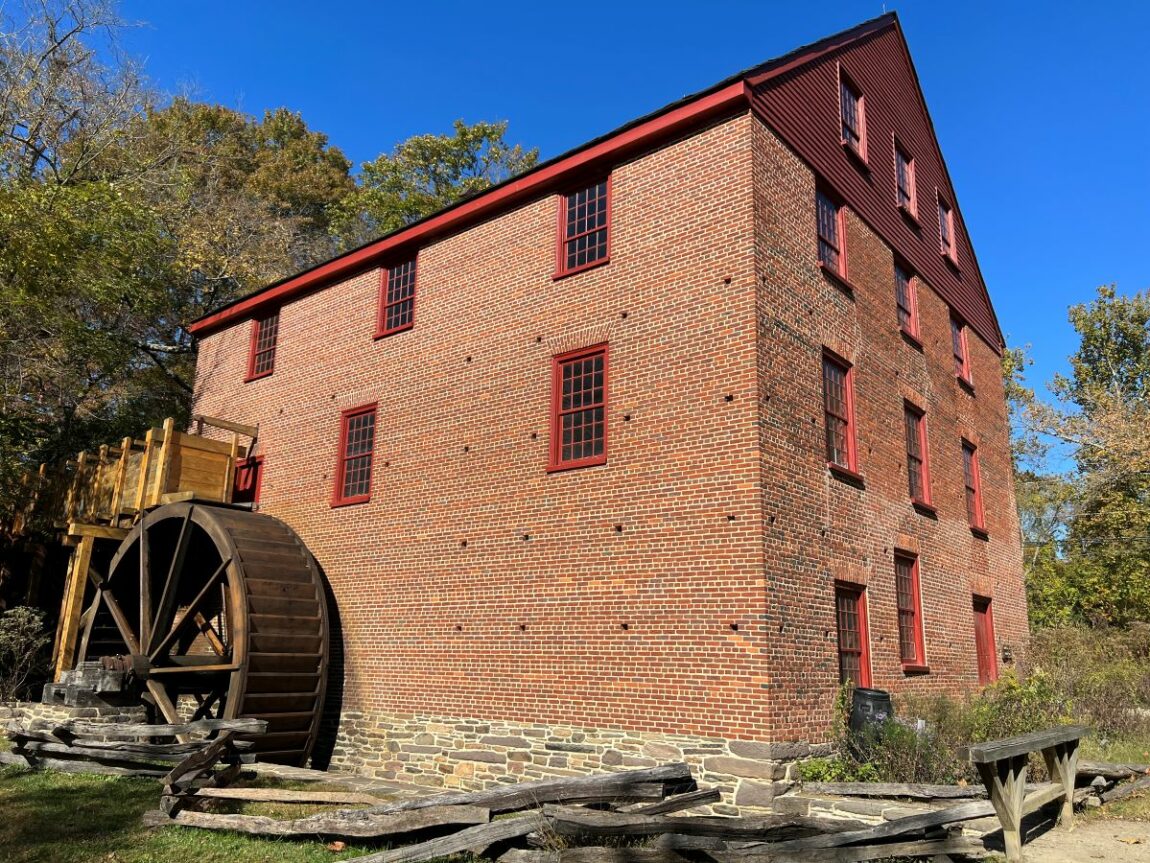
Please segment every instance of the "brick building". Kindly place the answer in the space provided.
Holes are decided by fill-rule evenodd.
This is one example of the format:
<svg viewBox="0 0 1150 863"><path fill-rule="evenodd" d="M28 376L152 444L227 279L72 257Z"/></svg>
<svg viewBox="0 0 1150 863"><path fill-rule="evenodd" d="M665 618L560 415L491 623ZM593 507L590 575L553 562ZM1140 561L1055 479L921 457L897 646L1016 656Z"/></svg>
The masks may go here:
<svg viewBox="0 0 1150 863"><path fill-rule="evenodd" d="M1026 613L1000 362L1003 342L897 19L890 14L725 80L433 216L247 297L193 325L199 341L196 410L259 426L258 461L246 477L261 509L288 522L308 544L330 580L340 662L334 682L335 762L450 787L685 756L728 784L743 803L770 798L771 761L825 741L840 679L900 692L962 691L996 676L1000 656L1026 645Z"/></svg>

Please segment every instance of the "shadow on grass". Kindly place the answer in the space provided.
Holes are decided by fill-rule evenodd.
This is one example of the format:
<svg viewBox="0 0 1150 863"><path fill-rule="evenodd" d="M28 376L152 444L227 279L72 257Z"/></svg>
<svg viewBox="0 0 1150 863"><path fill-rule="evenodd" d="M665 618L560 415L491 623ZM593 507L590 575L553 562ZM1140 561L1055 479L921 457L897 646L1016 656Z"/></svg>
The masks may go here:
<svg viewBox="0 0 1150 863"><path fill-rule="evenodd" d="M0 774L0 848L4 849L4 859L13 863L30 863L34 861L82 861L109 854L123 845L128 835L138 831L142 814L157 804L157 783L153 780L34 772L16 768L5 768Z"/></svg>

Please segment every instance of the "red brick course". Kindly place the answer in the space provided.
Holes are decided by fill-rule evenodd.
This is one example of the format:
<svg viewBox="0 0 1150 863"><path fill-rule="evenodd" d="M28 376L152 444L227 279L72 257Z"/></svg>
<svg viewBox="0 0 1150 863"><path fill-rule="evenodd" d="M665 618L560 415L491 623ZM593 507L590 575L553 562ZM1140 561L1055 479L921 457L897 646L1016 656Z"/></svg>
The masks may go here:
<svg viewBox="0 0 1150 863"><path fill-rule="evenodd" d="M741 740L825 739L838 680L833 582L837 578L867 585L874 685L898 691L955 691L977 683L971 592L991 595L999 646L1025 644L1026 622L1002 387L996 351L971 332L974 396L954 381L947 306L925 283L918 286L923 349L908 344L897 331L891 249L848 210L846 238L853 295L821 273L816 264L813 172L758 119L747 112L614 167L611 263L555 281L556 196L548 196L420 249L414 329L374 341L379 272L376 268L283 307L274 375L245 384L249 325L232 326L201 340L195 410L261 426L257 452L265 457L260 505L298 531L328 575L338 608L344 652L343 709L359 714L457 716ZM610 345L607 465L547 473L551 357L601 342ZM824 455L820 366L824 346L854 362L861 488L830 475ZM366 504L331 508L341 410L378 402L372 500ZM904 675L898 660L893 554L896 547L919 554L929 674ZM907 499L902 413L904 397L926 410L935 519L917 512ZM965 515L960 436L979 445L989 541L972 536Z"/></svg>

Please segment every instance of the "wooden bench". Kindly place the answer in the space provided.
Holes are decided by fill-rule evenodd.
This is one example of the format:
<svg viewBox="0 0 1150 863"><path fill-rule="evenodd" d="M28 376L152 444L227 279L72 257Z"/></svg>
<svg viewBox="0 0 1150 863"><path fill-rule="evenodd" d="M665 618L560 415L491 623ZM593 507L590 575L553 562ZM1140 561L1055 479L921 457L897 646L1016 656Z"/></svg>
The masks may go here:
<svg viewBox="0 0 1150 863"><path fill-rule="evenodd" d="M1073 802L1079 743L1089 730L1082 726L1065 726L1009 738L972 745L963 750L962 756L975 766L987 790L992 804L1002 824L1007 860L1013 863L1022 859L1021 823L1023 816L1057 799L1063 802L1057 823L1065 829L1073 829ZM1030 752L1042 752L1051 782L1027 794L1025 790Z"/></svg>

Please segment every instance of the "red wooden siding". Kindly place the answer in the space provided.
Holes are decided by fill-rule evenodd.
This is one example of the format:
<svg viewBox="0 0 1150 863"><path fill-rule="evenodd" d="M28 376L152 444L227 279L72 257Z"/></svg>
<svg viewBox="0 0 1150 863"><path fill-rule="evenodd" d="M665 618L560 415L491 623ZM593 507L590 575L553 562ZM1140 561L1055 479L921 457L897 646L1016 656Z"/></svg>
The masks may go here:
<svg viewBox="0 0 1150 863"><path fill-rule="evenodd" d="M921 103L915 75L899 31L892 25L854 41L838 51L753 87L752 102L757 113L860 217L891 245L994 350L1001 351L1003 340L975 261L975 257L927 114ZM866 100L867 162L865 166L842 145L839 74L840 62ZM913 159L919 223L907 218L897 207L894 143L895 139ZM941 253L936 213L936 189L953 208L957 266L946 263Z"/></svg>

